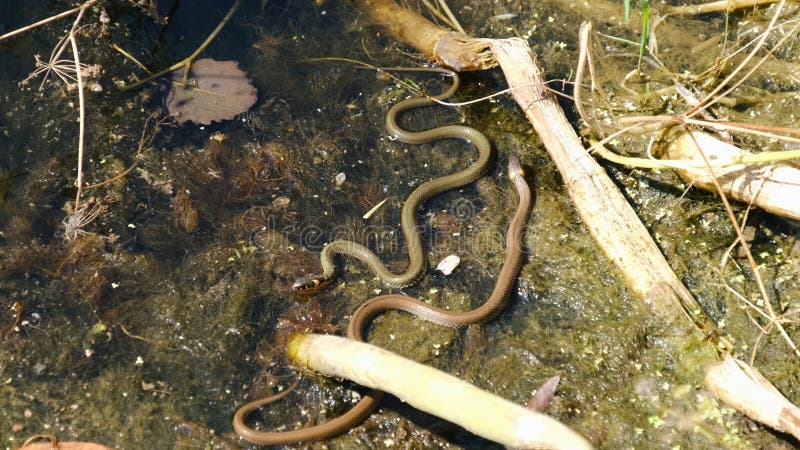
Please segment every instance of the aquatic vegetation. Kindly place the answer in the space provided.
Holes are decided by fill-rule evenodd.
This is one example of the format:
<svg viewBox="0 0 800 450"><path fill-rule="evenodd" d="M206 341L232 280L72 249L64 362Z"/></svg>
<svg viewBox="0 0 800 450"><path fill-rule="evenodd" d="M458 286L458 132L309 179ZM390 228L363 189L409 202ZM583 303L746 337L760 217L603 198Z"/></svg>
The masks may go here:
<svg viewBox="0 0 800 450"><path fill-rule="evenodd" d="M76 239L77 237L90 234L83 229L108 211L108 207L104 201L93 197L83 201L76 209L72 203L66 203L64 209L67 215L63 220L61 224L65 239L69 241Z"/></svg>
<svg viewBox="0 0 800 450"><path fill-rule="evenodd" d="M269 229L265 226L252 234L251 242L264 261L264 269L269 272L272 282L272 288L275 293L284 295L292 292L292 284L299 276L310 271L319 270L320 265L317 257L288 240L286 236L274 230Z"/></svg>
<svg viewBox="0 0 800 450"><path fill-rule="evenodd" d="M279 187L282 180L288 177L295 166L296 157L291 155L290 147L278 142L241 144L231 137L218 133L210 136L201 152L189 146L177 149L169 162L174 178L179 186L190 191L200 213L210 213L213 217L224 213L225 207L219 201L223 198L226 202L241 203L266 198Z"/></svg>
<svg viewBox="0 0 800 450"><path fill-rule="evenodd" d="M176 425L175 428L178 434L173 450L196 450L202 448L211 448L215 450L239 450L243 447L236 440L225 436L221 436L214 430L194 422L186 421Z"/></svg>
<svg viewBox="0 0 800 450"><path fill-rule="evenodd" d="M387 194L382 183L378 180L367 180L358 184L350 195L350 203L359 210L365 213L370 210L382 201L387 198ZM378 214L383 214L384 208L376 210ZM375 217L374 214L370 217Z"/></svg>
<svg viewBox="0 0 800 450"><path fill-rule="evenodd" d="M48 61L44 61L38 54L34 55L36 69L26 78L19 83L19 86L23 88L27 87L33 79L42 76L42 80L39 86L38 90L42 91L49 81L53 81L59 78L69 92L77 88L77 72L75 62L71 60L59 59L69 43L68 39L65 37L54 49ZM86 79L96 78L102 74L102 68L98 65L88 65L84 63L79 63L79 67L81 72L81 76Z"/></svg>
<svg viewBox="0 0 800 450"><path fill-rule="evenodd" d="M177 227L187 233L193 233L197 228L200 221L199 214L193 203L189 193L185 191L179 191L174 197L172 202L174 221Z"/></svg>

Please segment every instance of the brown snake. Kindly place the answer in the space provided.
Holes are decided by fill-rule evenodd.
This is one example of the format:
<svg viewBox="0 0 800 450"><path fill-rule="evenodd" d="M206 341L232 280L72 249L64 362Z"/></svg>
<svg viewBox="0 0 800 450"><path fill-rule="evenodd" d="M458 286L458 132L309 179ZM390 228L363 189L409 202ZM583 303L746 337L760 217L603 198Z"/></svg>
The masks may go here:
<svg viewBox="0 0 800 450"><path fill-rule="evenodd" d="M375 317L388 310L402 310L443 326L454 327L485 323L495 317L504 306L517 278L522 264L523 235L531 207L531 194L520 163L516 156L511 156L509 163L509 176L517 190L519 195L519 202L514 216L508 228L506 241L507 253L495 286L488 300L482 306L467 312L454 312L438 308L411 297L399 294L382 295L371 299L356 309L349 322L347 337L364 342L364 330ZM306 428L281 432L259 431L249 427L244 423L247 416L257 408L277 400L292 390L293 386L283 392L245 404L235 411L232 428L244 439L253 443L265 445L275 445L326 439L343 433L365 420L377 406L384 392L371 390L352 408L342 415L327 422Z"/></svg>

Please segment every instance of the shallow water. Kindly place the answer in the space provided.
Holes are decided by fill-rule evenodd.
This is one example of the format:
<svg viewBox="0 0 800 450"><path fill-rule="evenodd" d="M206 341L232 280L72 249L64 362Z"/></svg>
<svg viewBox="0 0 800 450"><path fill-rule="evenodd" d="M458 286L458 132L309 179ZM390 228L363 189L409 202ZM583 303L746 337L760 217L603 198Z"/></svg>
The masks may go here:
<svg viewBox="0 0 800 450"><path fill-rule="evenodd" d="M408 146L387 138L382 119L389 106L411 94L408 88L342 61L310 61L306 58L339 57L364 61L377 66L419 65L424 62L365 24L354 10L337 2L246 2L201 56L238 61L261 93L255 107L233 120L206 126L173 124L163 115L147 120L164 103L165 87L155 82L127 92L117 86L144 72L108 46L116 43L152 69L169 66L189 54L225 14L227 5L211 2L158 2L157 16L128 4L103 3L87 12L79 41L82 61L103 68L87 98L85 184L99 183L132 168L127 175L83 194L85 203L103 208L75 239L66 239L63 222L74 200L78 134L76 93L57 80L38 90L41 77L21 88L17 85L34 69L34 53L46 57L72 22L68 18L0 43L0 79L4 86L0 126L0 443L10 450L35 433L51 433L63 440L92 440L117 448L249 448L232 433L230 419L237 406L290 384L295 376L283 357L283 338L297 328L343 334L350 312L368 298L388 291L360 262L339 258L340 277L331 289L311 299L293 298L289 285L298 276L318 269L317 253L325 242L344 237L367 243L400 271L406 262L398 216L404 198L420 183L467 165L476 155L460 141ZM701 373L685 363L695 348L675 348L674 330L649 318L584 228L538 138L509 97L462 108L431 108L408 115L403 125L421 130L459 121L485 131L498 155L487 175L476 183L431 199L418 215L431 268L448 254L458 254L463 262L449 278L433 272L405 292L457 310L475 307L489 295L504 255L504 233L516 198L504 173L509 153L520 154L537 196L526 234L527 261L507 311L477 334L444 329L401 314L385 314L370 333L370 341L447 371L522 405L547 377L562 374L560 389L548 412L603 448L790 448L794 441L763 429L719 403L702 388ZM721 205L712 195L684 189L674 173L624 169L605 164L679 274L746 360L759 334L741 304L719 284L718 261L735 236ZM450 2L470 35L491 37L526 36L550 79L571 77L579 22L593 18L601 32L638 41L636 19L626 26L614 13L622 7L600 1L592 12L556 2L486 4ZM310 448L500 448L389 397L372 417L350 433ZM770 215L751 214L754 250L779 310L789 310L799 302L796 230ZM251 424L295 427L322 421L347 408L353 398L351 385L307 373L299 389L280 404L265 409ZM726 29L722 14L668 21L661 44L662 60L675 71L698 71L712 63L714 54L689 57L683 47ZM664 100L633 101L618 82L636 64L635 49L607 39L600 48L603 84L616 111L635 103L641 114L672 107ZM797 361L774 331L760 340L756 364L789 399L798 400ZM68 6L26 2L23 9L5 2L0 8L0 33L64 10ZM466 75L458 100L475 98L504 88L500 72ZM763 103L725 113L754 116L764 122L784 116ZM751 296L755 291L747 268L724 273L735 288ZM435 76L399 74L435 92L443 83ZM655 89L669 77L654 69L648 86L636 84L636 90ZM388 202L367 221L361 215L385 198ZM642 149L648 138L631 138L619 144ZM731 16L733 26L765 17ZM780 79L780 90L792 91L791 79ZM684 41L676 41L672 29L684 30ZM758 89L771 88L755 77ZM111 22L99 21L103 9Z"/></svg>

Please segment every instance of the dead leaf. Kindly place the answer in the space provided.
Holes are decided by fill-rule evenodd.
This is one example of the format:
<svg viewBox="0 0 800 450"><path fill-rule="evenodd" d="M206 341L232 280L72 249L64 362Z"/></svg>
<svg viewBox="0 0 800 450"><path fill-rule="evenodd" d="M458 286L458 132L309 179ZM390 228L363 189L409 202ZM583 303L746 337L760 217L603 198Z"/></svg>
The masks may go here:
<svg viewBox="0 0 800 450"><path fill-rule="evenodd" d="M183 78L184 68L180 68L172 72L172 85L167 97L167 105L170 115L174 116L179 124L189 121L199 124L208 125L215 121L232 120L236 115L247 111L257 100L257 89L253 86L248 78L247 73L239 69L237 61L221 61L205 58L194 62L190 72L188 88L179 84Z"/></svg>

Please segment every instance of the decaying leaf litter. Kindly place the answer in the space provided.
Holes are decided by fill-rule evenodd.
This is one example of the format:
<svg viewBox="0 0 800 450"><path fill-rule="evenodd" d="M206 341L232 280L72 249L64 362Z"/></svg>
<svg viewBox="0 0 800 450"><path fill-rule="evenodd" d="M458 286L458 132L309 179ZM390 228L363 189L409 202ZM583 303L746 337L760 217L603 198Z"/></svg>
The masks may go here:
<svg viewBox="0 0 800 450"><path fill-rule="evenodd" d="M197 242L192 236L166 239L162 236L173 227L168 197L155 202L143 217L132 214L134 200L153 195L151 188L173 178L163 171L157 161L169 159L165 150L174 149L179 136L158 137L164 141L145 151L145 163L138 166L152 177L150 183L141 178L125 180L137 189L137 195L126 198L120 194L121 202L111 206L111 211L126 217L103 217L92 230L106 235L109 230L126 230L121 241L136 242L157 257L143 257L147 252L127 250L124 246L116 254L122 258L139 255L139 265L131 264L125 271L118 267L103 267L100 273L104 279L92 281L102 287L106 304L86 309L83 331L86 332L98 316L105 323L111 337L100 355L125 355L116 351L118 347L130 346L133 341L143 360L170 367L166 359L157 355L156 350L181 348L180 332L165 332L163 324L192 324L192 329L213 329L219 325L220 334L225 326L233 325L237 332L261 341L248 350L231 351L229 362L259 355L266 369L275 356L267 358L272 340L271 325L261 322L279 315L277 311L267 312L263 305L253 307L252 291L267 302L278 302L278 297L256 284L265 280L269 286L277 286L272 277L287 277L297 267L292 262L273 261L271 267L240 275L234 279L241 289L240 293L229 295L226 308L227 321L220 320L218 325L191 317L191 311L179 313L172 305L185 304L197 312L224 305L212 301L219 293L230 293L231 276L224 276L232 267L246 267L254 261L264 264L267 257L292 253L288 248L301 243L300 235L288 233L288 247L274 234L252 232L272 217L279 225L305 224L331 230L339 221L342 212L352 211L352 217L360 218L364 211L353 211L351 198L364 180L381 179L381 174L375 172L380 163L390 167L407 167L410 163L419 168L407 175L424 179L419 173L427 167L449 167L444 160L460 150L409 149L392 153L369 152L369 147L378 148L383 107L356 94L366 88L358 87L352 79L364 80L367 77L349 69L315 66L311 70L307 65L292 66L297 73L311 73L312 87L302 86L297 80L279 78L281 70L269 72L256 63L247 66L259 86L275 86L275 81L282 80L287 92L281 95L269 90L263 103L268 106L248 117L241 136L259 135L261 144L280 142L285 150L270 150L275 153L293 154L310 148L316 174L308 166L295 167L294 178L272 192L257 192L257 210L246 209L242 204L230 208L211 207L209 199L200 198L201 211L211 209L204 226L201 220L201 237L207 238L206 242ZM767 439L762 433L753 433L748 422L733 422L734 415L694 389L694 383L669 377L676 369L671 366L663 348L658 349L659 325L642 326L636 312L626 306L624 290L616 283L607 262L596 252L594 257L586 257L587 248L594 248L558 187L558 177L542 152L535 152L536 181L539 197L533 223L534 229L529 231L530 261L520 283L524 296L509 314L509 317L489 330L483 357L459 363L468 367L459 369L457 356L447 356L447 349L461 347L449 331L439 346L419 348L419 344L430 331L424 324L404 322L403 332L410 326L419 328L419 337L395 344L420 353L426 359L448 366L455 360L455 370L490 387L501 385L504 396L524 404L531 388L543 380L546 371L574 370L576 379L562 381L561 397L557 397L553 415L568 416L571 426L588 435L605 435L606 441L595 443L596 446L628 445L668 442L671 445L679 438L695 447L709 447L719 435L727 439ZM725 320L729 333L750 348L760 332L747 320L747 310L740 310L735 303L727 303L724 287L718 285L720 278L715 272L721 253L735 238L726 223L722 209L706 195L691 191L681 198L681 187L672 174L633 171L606 166L624 187L679 274L689 280L686 282L717 321ZM492 11L474 5L450 5L468 29L471 22L480 26L469 34L505 37L510 27L524 36L529 29L557 39L533 45L549 77L567 76L576 56L569 52L576 47L577 23L567 23L559 19L572 16L556 4L541 5L537 11L525 11L506 4L503 11ZM754 253L765 266L767 285L780 287L782 304L791 306L796 269L790 257L792 251L791 229L763 213L752 229L755 231ZM129 386L136 387L140 398L134 406L150 403L177 412L169 415L186 419L198 419L201 426L225 430L224 414L218 412L231 407L242 395L241 387L234 388L236 398L229 401L206 398L200 410L205 412L186 413L190 405L198 406L182 394L180 381L172 383L161 379L172 394L157 398L160 393L144 389L138 381L150 382L131 375ZM439 248L465 248L469 252L471 238L480 242L497 242L491 236L502 227L504 205L492 204L490 199L503 197L502 184L483 183L478 191L467 191L464 195L486 208L480 209L470 232L459 238L463 243L441 241L431 246L434 252ZM483 126L501 153L524 143L531 148L528 127L503 108L503 100L494 105L480 105L464 111L471 123L487 113L493 119ZM51 257L62 262L65 254L75 254L75 249L59 249L56 242L43 238L36 248L50 250L40 255L41 262L26 260L20 254L30 248L26 240L8 237L7 221L2 222L8 252L15 267L10 275L7 268L4 274L13 285L24 284L21 274L33 270L37 277L46 277L48 274L34 271L40 266L53 267L48 261ZM481 274L481 280L431 280L432 284L424 287L419 292L439 289L429 297L454 304L465 301L463 293L475 289L474 284L490 284L495 271L484 267L487 251L474 253L456 272ZM154 279L163 279L159 257L174 263L183 261L172 281L162 282L157 296L155 293L139 296L150 300L143 313L133 306L145 306L134 302L135 290L121 291L108 287L119 278L118 273L129 276L131 266L142 272L154 272ZM774 377L784 360L787 368L795 366L773 332L760 340L760 351L756 353L756 364L778 388L792 399L793 380ZM368 283L362 287L350 281L336 295L320 299L321 308L338 319L373 293L380 286ZM393 432L370 431L369 424L354 434L368 439L394 439L398 430L410 430L405 433L416 445L437 442L440 436L427 436L407 423L392 428ZM334 13L343 24L353 22L352 11L341 11L331 5L324 5L327 13L323 20L318 11L307 6L296 6L294 12L311 28L327 21ZM34 222L34 229L44 236L53 221L64 217L50 212L45 220L31 218L33 212L27 212L15 223L18 237L31 236L31 226L23 222ZM113 356L118 362L101 376L85 378L84 390L103 379L122 376L124 368L137 367L135 355L128 358ZM713 418L702 422L708 432L695 435L681 427L686 425L679 419L698 418L699 403L710 418L716 413L723 413L718 423ZM60 202L53 199L53 193L32 182L44 174L45 161L38 173L24 181L28 192L39 195L44 202ZM384 89L382 103L396 102L399 92L384 84L373 87L373 93ZM226 343L221 334L210 340L229 350L249 340L241 336ZM690 20L680 27L710 28L718 33L722 23ZM399 202L408 191L401 191L403 172L390 175L398 182L389 186ZM47 305L48 290L57 289L50 281L48 287L38 290L40 300L28 303L28 297L23 297L26 305ZM392 412L399 405L389 405L389 409L374 419L378 423L398 423ZM99 255L115 248L114 243L88 246L83 240L83 251L92 251ZM633 399L626 402L635 406L622 413L615 401L594 402L596 396L609 399ZM376 330L376 340L382 335L389 339L392 332L391 322L402 319L388 319ZM747 276L740 281L735 274L731 281L736 291L750 292ZM271 39L286 42L292 33L276 33L274 28L265 29ZM367 146L359 143L367 126L377 130L370 139L374 144ZM342 171L348 172L347 181L337 191L331 180ZM432 209L448 210L452 197L433 201ZM387 45L372 37L366 41L365 48L372 51ZM81 309L79 295L72 293L66 310ZM207 288L211 295L191 306L192 292L204 292ZM294 307L306 312L293 313L313 322L312 306ZM141 126L129 129L131 147L139 140ZM321 196L312 206L313 215L304 200L312 192ZM12 191L12 197L3 208L15 208L21 195ZM111 413L103 416L108 428L122 418ZM202 284L183 288L182 282L197 280L198 273L204 274ZM210 344L202 334L183 336L193 342ZM68 190L68 181L75 175L65 177L60 189L56 183L56 199L63 196L58 189ZM136 232L127 231L128 218L138 218ZM77 291L91 289L78 276L71 282L80 287ZM165 442L176 439L167 426L162 427ZM298 51L299 44L279 44L283 51ZM204 433L190 427L181 428L192 438ZM519 379L520 367L539 380ZM348 277L354 282L364 276L351 270L348 264ZM199 149L211 134L195 138L194 144ZM308 117L312 125L301 128L297 117ZM92 359L77 358L73 363L68 357L66 364L82 362L91 366ZM318 399L308 399L306 404L312 415ZM321 27L320 32L340 35L344 31ZM360 44L349 55L364 59ZM282 124L280 129L269 129L267 118ZM74 169L74 159L65 158L72 163L63 165L62 173ZM622 323L630 323L631 332L618 334ZM226 379L227 368L208 370ZM103 165L93 167L98 180L103 178ZM39 375L43 386L47 386L48 368ZM89 409L94 403L80 399L80 408ZM277 375L264 372L258 377L267 381ZM198 167L214 169L214 163L198 162ZM516 17L488 20L501 14L516 14ZM106 179L119 172L108 165ZM662 61L667 51L663 39L660 40ZM516 368L510 377L508 360L514 361ZM325 93L338 92L337 96L323 101ZM132 162L120 158L121 171ZM59 323L48 309L49 324ZM622 423L609 423L607 419L616 415ZM265 56L253 49L253 61ZM594 304L586 300L599 297L604 303ZM610 6L601 2L593 14ZM285 12L271 11L280 17L293 17ZM469 446L469 438L455 439L463 445ZM665 398L671 393L678 393L678 401ZM70 386L65 392L82 392L80 388ZM307 35L305 41L323 42L321 33L318 41ZM186 351L193 356L203 356L199 350ZM62 412L62 420L69 422L70 413ZM150 325L147 317L163 317ZM24 412L23 402L11 410ZM263 389L269 382L257 386L252 381L253 389ZM417 154L434 155L434 159L420 158ZM480 95L467 92L463 95L471 99ZM175 380L190 379L176 372ZM335 51L323 52L317 56L330 56ZM338 120L339 127L324 124ZM360 32L348 31L352 37L360 36ZM264 36L258 42L264 46L268 41ZM629 48L622 46L619 52L624 55ZM360 225L353 218L351 230ZM36 363L31 359L26 360L32 369ZM106 432L93 427L97 436ZM133 278L123 278L130 287ZM100 122L87 121L90 128ZM35 345L33 338L26 341L29 346ZM72 347L78 355L82 346ZM92 265L86 264L86 278ZM336 108L336 104L356 107ZM631 70L620 64L620 71ZM135 430L128 431L135 441ZM739 433L724 434L738 428ZM202 389L217 389L211 384ZM161 370L147 367L146 372ZM342 124L354 128L342 130ZM391 216L382 220L391 224ZM631 355L643 355L631 361ZM98 340L90 334L89 342ZM240 326L246 322L251 330ZM51 135L39 136L46 141ZM215 181L214 173L206 175ZM70 282L63 274L60 280ZM500 86L492 86L491 90L499 90ZM329 224L321 220L331 217ZM353 436L340 439L342 443ZM636 41L633 31L630 40ZM313 264L312 257L305 264ZM664 378L651 375L661 373ZM405 410L407 416L415 413ZM565 230L554 234L552 230ZM434 262L442 258L430 258Z"/></svg>

